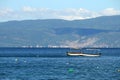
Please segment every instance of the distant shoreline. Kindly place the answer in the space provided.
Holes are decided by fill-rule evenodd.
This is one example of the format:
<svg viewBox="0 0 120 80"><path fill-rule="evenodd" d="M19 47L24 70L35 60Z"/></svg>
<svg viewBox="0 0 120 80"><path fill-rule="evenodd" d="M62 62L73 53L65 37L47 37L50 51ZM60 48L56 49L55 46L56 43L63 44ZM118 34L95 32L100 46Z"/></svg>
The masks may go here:
<svg viewBox="0 0 120 80"><path fill-rule="evenodd" d="M66 47L0 47L1 48L25 48L23 49L28 48L28 49L31 48L29 49L34 48L32 49L37 48L35 49L44 48L56 48L54 49L59 48L68 48L75 49L76 48ZM78 48L77 49L101 49L103 48L108 49L112 49L116 48L114 49L118 48L119 50L120 47L86 47L82 48Z"/></svg>

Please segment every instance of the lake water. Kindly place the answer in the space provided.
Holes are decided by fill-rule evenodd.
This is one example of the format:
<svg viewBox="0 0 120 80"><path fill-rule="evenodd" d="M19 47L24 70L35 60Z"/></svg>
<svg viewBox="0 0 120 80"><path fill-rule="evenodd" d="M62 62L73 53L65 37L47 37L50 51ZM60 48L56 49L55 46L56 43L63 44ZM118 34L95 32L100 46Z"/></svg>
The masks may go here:
<svg viewBox="0 0 120 80"><path fill-rule="evenodd" d="M0 48L0 80L120 80L120 49L118 48L101 48L96 50L98 50L102 53L101 57L70 57L66 55L66 52L70 50L71 49L65 48ZM82 51L88 52L92 52L92 50L85 49Z"/></svg>

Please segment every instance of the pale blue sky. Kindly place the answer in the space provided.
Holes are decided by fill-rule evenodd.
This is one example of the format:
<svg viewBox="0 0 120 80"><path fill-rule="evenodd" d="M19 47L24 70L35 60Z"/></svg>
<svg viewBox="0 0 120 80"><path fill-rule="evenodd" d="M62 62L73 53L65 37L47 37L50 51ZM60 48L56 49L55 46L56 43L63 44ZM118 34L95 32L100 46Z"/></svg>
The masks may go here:
<svg viewBox="0 0 120 80"><path fill-rule="evenodd" d="M102 10L106 9L111 8L113 14L113 12L116 13L113 11L117 10L117 15L119 12L120 8L119 4L120 6L120 0L0 0L0 21L2 17L3 18L4 15L6 10L3 10L7 8L7 11L6 13L10 13L10 10L8 10L9 7L9 9L14 10L14 14L16 14L16 16L23 16L19 18L23 19L21 18L25 16L25 15L26 14L21 11L20 10L24 7L29 7L38 9L39 7L39 9L42 8L46 9L47 8L51 9L52 12L52 10L56 10L58 11L60 10L59 14L59 15L64 16L60 14L60 12L62 12L63 15L64 12L61 11L64 11L65 11L65 9L71 8L76 9L80 9L80 8L90 11L94 11L91 13L100 12L100 14ZM10 20L10 18L12 19L11 17L9 15L7 18L7 16L3 19L8 20ZM26 19L28 19L29 15L28 17L28 14ZM70 14L69 18L71 16L72 19L73 14L72 17ZM14 18L16 17L14 17L13 19L15 19L18 17ZM89 18L88 14L87 12L87 15ZM57 18L55 17L57 16L53 17L53 18ZM29 19L31 19L34 17L32 16L33 17ZM83 16L79 16L82 17L83 19ZM50 12L50 10L48 11ZM50 18L52 18L51 16ZM39 16L40 18L40 15Z"/></svg>
<svg viewBox="0 0 120 80"><path fill-rule="evenodd" d="M120 9L120 0L1 0L0 2L0 6L1 8L8 7L14 9L18 9L23 7L24 6L29 6L39 8L37 7L41 8L39 7L44 8L58 9L73 8L83 8L96 11L96 10L100 10L106 8L113 8Z"/></svg>

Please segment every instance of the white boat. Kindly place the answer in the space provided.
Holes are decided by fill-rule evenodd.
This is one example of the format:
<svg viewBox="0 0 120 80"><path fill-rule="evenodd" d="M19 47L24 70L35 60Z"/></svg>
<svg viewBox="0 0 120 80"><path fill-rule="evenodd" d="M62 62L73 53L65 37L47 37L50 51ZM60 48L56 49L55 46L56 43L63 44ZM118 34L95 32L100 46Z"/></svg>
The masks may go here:
<svg viewBox="0 0 120 80"><path fill-rule="evenodd" d="M90 54L78 52L67 52L67 55L70 56L83 56L94 57L98 57L102 55L100 53L94 54Z"/></svg>
<svg viewBox="0 0 120 80"><path fill-rule="evenodd" d="M70 51L67 52L67 56L87 56L87 57L98 57L101 56L101 53L98 52L98 51L101 51L97 49L86 49L87 50L87 52L86 51L84 51L84 49L79 49L79 48L78 49L74 49L74 48L72 49L70 48ZM72 52L71 50L73 50ZM90 51L89 51L90 50ZM92 51L92 52L91 51ZM97 52L96 52L97 51Z"/></svg>

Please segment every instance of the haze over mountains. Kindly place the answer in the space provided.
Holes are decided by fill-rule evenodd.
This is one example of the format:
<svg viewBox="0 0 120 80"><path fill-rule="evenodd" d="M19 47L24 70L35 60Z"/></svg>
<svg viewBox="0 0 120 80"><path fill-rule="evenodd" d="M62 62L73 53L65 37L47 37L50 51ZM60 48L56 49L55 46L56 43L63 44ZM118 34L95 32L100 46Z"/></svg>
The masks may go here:
<svg viewBox="0 0 120 80"><path fill-rule="evenodd" d="M53 19L35 20L30 20L16 21L0 22L0 47L12 47L31 46L53 46L60 46L81 47L120 47L120 15L116 15L118 16L106 16L89 19L81 20L76 20L70 21L59 19Z"/></svg>

